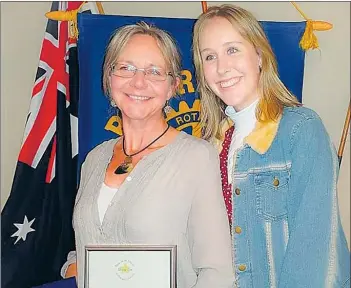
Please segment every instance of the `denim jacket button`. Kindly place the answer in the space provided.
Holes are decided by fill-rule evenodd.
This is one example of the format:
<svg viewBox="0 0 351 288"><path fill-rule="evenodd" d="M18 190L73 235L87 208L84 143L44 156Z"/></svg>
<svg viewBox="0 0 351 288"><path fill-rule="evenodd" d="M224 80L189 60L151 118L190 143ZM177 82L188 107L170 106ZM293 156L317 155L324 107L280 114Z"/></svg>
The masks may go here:
<svg viewBox="0 0 351 288"><path fill-rule="evenodd" d="M275 178L274 177L273 184L276 188L279 184L279 179Z"/></svg>
<svg viewBox="0 0 351 288"><path fill-rule="evenodd" d="M235 230L235 233L239 234L243 231L242 230L240 226L236 226L234 230Z"/></svg>
<svg viewBox="0 0 351 288"><path fill-rule="evenodd" d="M238 266L238 269L241 271L245 271L246 269L246 265L244 264L242 264Z"/></svg>
<svg viewBox="0 0 351 288"><path fill-rule="evenodd" d="M236 188L235 190L235 194L238 195L240 195L241 191L239 188Z"/></svg>

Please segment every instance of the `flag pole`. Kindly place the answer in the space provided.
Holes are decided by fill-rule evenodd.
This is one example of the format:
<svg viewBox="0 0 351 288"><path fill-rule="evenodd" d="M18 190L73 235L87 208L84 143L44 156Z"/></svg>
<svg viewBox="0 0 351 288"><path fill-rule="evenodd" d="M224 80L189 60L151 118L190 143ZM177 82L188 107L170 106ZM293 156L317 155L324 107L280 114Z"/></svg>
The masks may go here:
<svg viewBox="0 0 351 288"><path fill-rule="evenodd" d="M204 14L207 10L207 1L201 1L202 9L202 10Z"/></svg>
<svg viewBox="0 0 351 288"><path fill-rule="evenodd" d="M97 1L96 3L97 9L98 7L99 14L105 14L102 4L100 1Z"/></svg>
<svg viewBox="0 0 351 288"><path fill-rule="evenodd" d="M341 162L345 145L345 144L347 137L348 130L350 125L351 114L350 110L351 102L350 100L349 104L346 117L345 120L342 134L339 147L338 152L339 167L341 166Z"/></svg>

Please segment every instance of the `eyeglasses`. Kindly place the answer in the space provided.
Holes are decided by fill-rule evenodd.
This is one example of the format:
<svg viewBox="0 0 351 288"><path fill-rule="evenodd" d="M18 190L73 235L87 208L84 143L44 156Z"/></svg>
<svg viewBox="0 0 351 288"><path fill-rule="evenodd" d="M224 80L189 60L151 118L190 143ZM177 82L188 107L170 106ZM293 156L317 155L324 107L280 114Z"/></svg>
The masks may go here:
<svg viewBox="0 0 351 288"><path fill-rule="evenodd" d="M144 73L145 77L146 80L155 81L165 81L168 75L173 77L173 75L169 72L167 72L163 69L158 67L142 68L137 68L134 66L130 64L122 63L117 63L111 66L111 71L113 75L125 78L131 78L135 75L137 71L141 71Z"/></svg>

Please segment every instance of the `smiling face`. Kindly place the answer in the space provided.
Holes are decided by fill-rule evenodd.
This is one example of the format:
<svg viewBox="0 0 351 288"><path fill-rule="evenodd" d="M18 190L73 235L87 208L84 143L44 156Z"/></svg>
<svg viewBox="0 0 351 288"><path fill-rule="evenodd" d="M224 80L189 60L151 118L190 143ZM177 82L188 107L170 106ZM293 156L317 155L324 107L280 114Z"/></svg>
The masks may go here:
<svg viewBox="0 0 351 288"><path fill-rule="evenodd" d="M199 46L205 79L208 85L215 94L222 99L224 103L234 107L237 112L247 107L258 98L258 89L260 57L252 44L245 40L229 21L222 17L214 17L206 21L199 38Z"/></svg>
<svg viewBox="0 0 351 288"><path fill-rule="evenodd" d="M111 74L110 78L111 96L122 114L123 119L138 120L156 119L160 117L163 119L163 114L162 110L166 101L172 97L179 80L172 82L172 76L167 76L165 81L152 81L145 79L145 75L143 71L137 71L132 78L125 78ZM148 35L137 34L131 37L116 60L119 63L129 64L137 68L150 68L154 67L161 68L167 72L169 71L164 57L156 41L153 37Z"/></svg>

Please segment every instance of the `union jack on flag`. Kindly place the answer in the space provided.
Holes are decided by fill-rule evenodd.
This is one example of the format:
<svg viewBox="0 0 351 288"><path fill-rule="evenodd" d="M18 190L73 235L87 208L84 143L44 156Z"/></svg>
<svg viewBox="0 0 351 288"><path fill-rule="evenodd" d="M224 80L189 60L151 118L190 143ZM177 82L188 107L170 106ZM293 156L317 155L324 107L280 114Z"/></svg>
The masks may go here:
<svg viewBox="0 0 351 288"><path fill-rule="evenodd" d="M50 183L55 175L56 141L56 135L57 103L57 90L65 95L68 107L70 102L69 93L69 72L66 68L66 60L69 56L68 51L69 45L67 45L68 37L68 23L59 21L48 20L48 27L43 41L38 70L37 71L36 80L32 92L32 98L24 133L24 138L18 160L29 165L35 169L52 140L54 141L51 150L50 159L47 171L46 182ZM68 7L68 2L58 2L58 10L65 11ZM80 2L72 2L69 10L75 9L73 6L79 7ZM77 132L76 125L73 125L71 132L74 136ZM74 43L73 40L69 41Z"/></svg>

